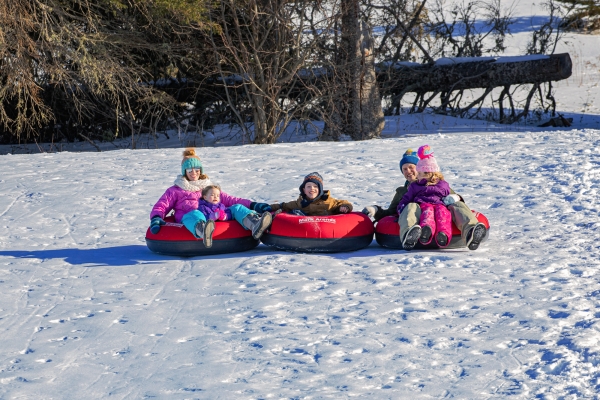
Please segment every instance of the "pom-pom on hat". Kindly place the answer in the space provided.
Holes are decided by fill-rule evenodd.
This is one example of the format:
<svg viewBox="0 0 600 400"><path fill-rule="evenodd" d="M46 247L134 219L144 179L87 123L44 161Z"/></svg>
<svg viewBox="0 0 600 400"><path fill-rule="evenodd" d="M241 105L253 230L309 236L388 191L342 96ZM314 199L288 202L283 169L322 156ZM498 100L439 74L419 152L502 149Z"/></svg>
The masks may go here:
<svg viewBox="0 0 600 400"><path fill-rule="evenodd" d="M433 151L429 145L424 145L418 148L417 154L419 158L416 168L418 172L441 172L434 155Z"/></svg>
<svg viewBox="0 0 600 400"><path fill-rule="evenodd" d="M181 167L181 172L182 176L186 176L185 170L189 168L199 168L203 175L203 167L199 157L196 154L195 149L191 148L188 148L183 151L183 157Z"/></svg>
<svg viewBox="0 0 600 400"><path fill-rule="evenodd" d="M400 161L399 163L401 172L402 170L403 165L407 163L416 165L418 163L419 159L419 158L415 152L411 149L407 149Z"/></svg>
<svg viewBox="0 0 600 400"><path fill-rule="evenodd" d="M304 195L304 190L306 183L310 182L314 183L318 186L319 190L319 193L316 198L318 198L323 195L324 191L323 190L323 179L321 175L317 172L312 172L304 177L303 183L300 185L299 189L302 195Z"/></svg>

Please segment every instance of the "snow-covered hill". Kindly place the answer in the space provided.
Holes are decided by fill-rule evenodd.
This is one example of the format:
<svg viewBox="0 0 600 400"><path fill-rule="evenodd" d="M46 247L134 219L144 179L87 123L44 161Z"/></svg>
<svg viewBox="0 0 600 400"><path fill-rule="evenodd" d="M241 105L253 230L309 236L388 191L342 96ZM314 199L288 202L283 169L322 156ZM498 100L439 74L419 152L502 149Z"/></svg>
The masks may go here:
<svg viewBox="0 0 600 400"><path fill-rule="evenodd" d="M321 143L297 127L282 139L291 142L268 146L229 146L240 141L218 131L204 135L170 133L170 139L141 137L136 150L127 150L131 139L102 145L101 154L85 143L0 147L0 399L162 398L233 399L405 399L449 398L466 399L597 399L600 392L600 220L598 200L600 185L600 53L597 36L570 34L557 51L569 51L574 62L573 77L557 84L558 110L574 120L573 128L545 130L528 125L499 126L492 123L422 114L387 118L384 139L365 142ZM490 238L476 251L460 250L404 252L385 249L375 243L357 252L324 255L287 253L261 245L250 252L187 259L155 255L147 249L144 238L152 205L173 181L180 167L182 145L196 145L208 174L229 193L259 201L282 201L294 199L303 175L318 170L335 197L349 199L358 210L369 204L387 206L403 180L397 165L403 151L430 143L450 185L491 222ZM541 5L526 1L515 4L518 25L506 55L521 55L533 25L540 24ZM67 150L72 152L43 153L39 151Z"/></svg>
<svg viewBox="0 0 600 400"><path fill-rule="evenodd" d="M262 245L246 253L185 259L155 255L146 249L144 238L150 208L172 181L180 166L180 149L0 156L0 343L0 398L197 398L206 399L319 398L505 398L595 398L600 378L599 212L598 207L600 131L565 132L469 132L360 142L287 144L199 149L208 174L230 194L268 201L292 199L304 174L318 170L334 196L348 199L358 208L371 204L386 205L402 182L397 160L406 148L430 143L452 187L464 196L468 204L490 218L491 238L476 251L392 251L373 244L358 252L324 255L285 253Z"/></svg>

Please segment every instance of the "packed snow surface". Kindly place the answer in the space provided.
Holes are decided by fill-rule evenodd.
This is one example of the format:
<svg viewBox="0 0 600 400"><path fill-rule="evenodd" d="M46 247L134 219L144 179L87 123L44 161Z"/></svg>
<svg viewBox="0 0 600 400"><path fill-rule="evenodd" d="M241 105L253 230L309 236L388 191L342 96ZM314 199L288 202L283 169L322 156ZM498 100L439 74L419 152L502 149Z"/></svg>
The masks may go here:
<svg viewBox="0 0 600 400"><path fill-rule="evenodd" d="M600 184L600 130L548 132L480 132L406 137L358 142L255 145L198 149L207 173L229 193L259 201L287 201L296 197L303 175L318 170L333 196L350 200L358 210L370 204L387 205L403 181L397 164L405 149L429 143L448 181L472 208L487 215L491 225L490 238L478 250L404 251L381 248L376 242L357 252L322 255L280 252L262 244L250 252L182 259L154 254L147 249L144 238L152 205L172 182L180 169L181 149L125 150L97 153L64 153L0 156L0 344L0 398L188 398L211 399L469 398L562 399L595 398L600 388L600 261L598 195Z"/></svg>
<svg viewBox="0 0 600 400"><path fill-rule="evenodd" d="M600 60L598 36L568 33L555 52L569 52L573 63L573 76L554 84L558 112L574 120L572 128L536 128L543 120L510 125L424 114L387 117L382 140L330 143L314 142L315 123L295 124L280 138L283 143L267 146L243 145L249 140L219 126L207 133L177 132L97 144L102 154L86 142L0 146L0 399L164 398L175 399L442 399L598 399L600 391L600 217L598 202L600 183ZM249 252L190 258L162 256L149 251L144 242L151 207L179 173L182 146L196 145L207 173L230 194L268 202L294 200L304 174L319 171L333 196L350 200L357 211L373 203L387 208L396 188L404 183L397 164L404 150L430 143L447 180L472 208L485 214L491 224L490 237L478 250L408 251L384 249L375 242L361 251L325 255L284 252L261 245ZM522 1L514 4L516 20L504 57L523 56L533 30L547 21L542 2Z"/></svg>

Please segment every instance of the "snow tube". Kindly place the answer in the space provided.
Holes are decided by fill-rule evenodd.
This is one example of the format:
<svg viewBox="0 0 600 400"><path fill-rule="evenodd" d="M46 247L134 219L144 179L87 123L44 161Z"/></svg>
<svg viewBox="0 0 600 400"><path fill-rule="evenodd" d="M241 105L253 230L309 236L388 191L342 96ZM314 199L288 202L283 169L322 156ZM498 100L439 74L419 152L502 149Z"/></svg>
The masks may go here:
<svg viewBox="0 0 600 400"><path fill-rule="evenodd" d="M160 230L157 234L153 234L148 227L146 234L146 244L151 251L159 254L188 257L238 252L245 251L255 248L259 244L259 240L252 238L250 230L245 230L237 221L219 221L215 223L215 229L213 233L213 243L211 248L205 248L201 239L195 238L192 234L183 224L175 223L173 217L165 217L166 225L162 226Z"/></svg>
<svg viewBox="0 0 600 400"><path fill-rule="evenodd" d="M383 218L377 222L375 229L375 237L378 244L384 247L396 249L402 249L399 236L399 231L400 229L397 216L389 216ZM452 223L452 237L449 245L444 249L450 249L466 247L466 242L462 239L460 230ZM482 242L488 239L490 226L488 219L481 213L473 211L478 221L484 224L487 230L486 234L482 241ZM418 249L434 249L439 248L436 244L434 239L429 245L423 245L418 243L415 248Z"/></svg>
<svg viewBox="0 0 600 400"><path fill-rule="evenodd" d="M299 216L292 214L280 213L275 216L269 230L262 235L261 240L264 244L280 249L290 251L327 253L353 251L364 248L372 242L374 230L372 221L365 214L353 212L353 213L325 216Z"/></svg>

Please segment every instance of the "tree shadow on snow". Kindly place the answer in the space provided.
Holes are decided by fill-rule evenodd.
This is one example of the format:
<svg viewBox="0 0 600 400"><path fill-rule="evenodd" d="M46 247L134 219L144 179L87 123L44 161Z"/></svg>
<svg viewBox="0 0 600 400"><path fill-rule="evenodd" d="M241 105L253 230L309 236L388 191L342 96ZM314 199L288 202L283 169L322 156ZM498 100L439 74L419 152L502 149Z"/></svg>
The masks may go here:
<svg viewBox="0 0 600 400"><path fill-rule="evenodd" d="M409 114L414 118L405 121L399 132L424 134L435 134L439 133L446 134L476 132L535 132L558 131L568 131L576 129L600 129L600 115L558 111L554 117L549 112L539 117L539 120L532 117L527 121L523 121L512 124L501 124L492 120L485 120L485 116L498 117L496 109L481 107L478 118L471 119L467 118L447 117L430 114ZM567 119L572 118L571 126L550 126L542 127L538 125L550 122L550 119L560 115ZM390 124L384 131L384 135L388 136L394 126ZM394 116L388 118L393 121ZM560 88L556 91L560 94ZM522 111L517 108L517 112Z"/></svg>
<svg viewBox="0 0 600 400"><path fill-rule="evenodd" d="M549 15L532 15L528 16L512 17L512 22L509 26L508 30L513 34L532 32L541 28L544 24L548 23L550 19ZM489 24L489 20L474 20L474 27L477 32L484 32L488 30ZM457 22L453 29L453 35L457 37L463 37L466 33L465 23Z"/></svg>

